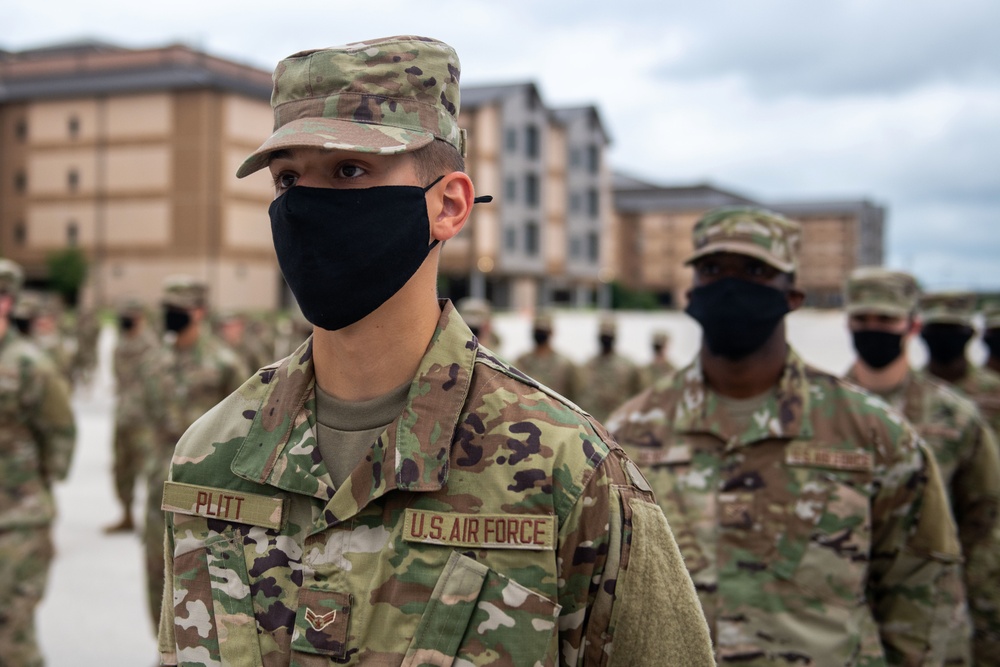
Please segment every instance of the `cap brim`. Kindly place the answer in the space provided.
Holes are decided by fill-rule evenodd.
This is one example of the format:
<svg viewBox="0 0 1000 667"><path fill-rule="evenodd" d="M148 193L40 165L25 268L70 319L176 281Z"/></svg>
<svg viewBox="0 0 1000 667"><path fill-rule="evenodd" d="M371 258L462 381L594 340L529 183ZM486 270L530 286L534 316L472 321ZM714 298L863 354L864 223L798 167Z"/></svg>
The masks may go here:
<svg viewBox="0 0 1000 667"><path fill-rule="evenodd" d="M865 304L855 304L853 305L848 305L845 309L848 316L868 314L905 318L909 316L911 312L901 307L896 306Z"/></svg>
<svg viewBox="0 0 1000 667"><path fill-rule="evenodd" d="M270 154L278 150L300 147L312 147L353 152L388 155L398 154L415 150L431 143L435 137L429 132L385 125L379 125L328 118L309 117L290 121L277 130L241 164L236 173L237 178L243 178L267 166Z"/></svg>
<svg viewBox="0 0 1000 667"><path fill-rule="evenodd" d="M790 273L795 271L794 263L777 261L758 245L751 243L736 241L710 243L698 250L686 259L684 264L689 265L701 258L712 254L727 253L746 255L760 260L784 273Z"/></svg>

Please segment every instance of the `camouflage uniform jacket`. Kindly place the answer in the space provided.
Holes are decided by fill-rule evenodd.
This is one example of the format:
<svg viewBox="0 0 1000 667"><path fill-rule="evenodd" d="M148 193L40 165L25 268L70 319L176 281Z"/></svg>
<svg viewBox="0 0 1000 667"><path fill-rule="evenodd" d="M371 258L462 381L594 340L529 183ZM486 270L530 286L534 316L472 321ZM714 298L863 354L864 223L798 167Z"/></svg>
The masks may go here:
<svg viewBox="0 0 1000 667"><path fill-rule="evenodd" d="M662 378L672 375L676 371L676 367L668 360L664 359L655 359L641 369L641 387L644 389L650 387Z"/></svg>
<svg viewBox="0 0 1000 667"><path fill-rule="evenodd" d="M616 353L605 355L599 354L581 367L578 393L576 400L579 405L600 421L605 421L612 411L641 390L641 380L638 367L630 360Z"/></svg>
<svg viewBox="0 0 1000 667"><path fill-rule="evenodd" d="M142 369L148 356L154 354L160 344L154 332L144 327L136 336L119 335L113 355L113 369L116 382L116 399L115 421L119 427L141 426L147 424L147 413L144 401L144 380Z"/></svg>
<svg viewBox="0 0 1000 667"><path fill-rule="evenodd" d="M59 374L51 360L30 341L11 329L0 340L0 529L48 524L55 516L55 505L51 490L51 482L65 479L68 474L74 449L76 432L67 383Z"/></svg>
<svg viewBox="0 0 1000 667"><path fill-rule="evenodd" d="M1000 375L988 369L969 364L967 375L952 385L976 403L984 417L993 430L994 434L1000 436Z"/></svg>
<svg viewBox="0 0 1000 667"><path fill-rule="evenodd" d="M168 513L167 578L159 642L164 664L227 665L544 665L605 664L614 640L611 664L712 664L708 631L669 529L637 469L597 423L481 349L452 306L446 302L437 330L412 382L404 411L373 444L346 482L335 490L315 442L315 395L311 338L288 358L262 371L190 429L177 446L163 502ZM646 640L652 650L632 654Z"/></svg>
<svg viewBox="0 0 1000 667"><path fill-rule="evenodd" d="M808 367L790 350L784 375L749 428L739 433L719 409L719 397L705 386L699 359L628 402L608 422L610 429L643 468L670 523L701 599L721 663L748 665L830 665L939 664L947 639L941 635L951 609L934 589L941 581L956 582L959 551L954 526L937 468L913 429L881 400L833 376Z"/></svg>
<svg viewBox="0 0 1000 667"><path fill-rule="evenodd" d="M572 401L576 400L577 382L577 368L569 359L553 350L543 354L534 350L521 356L514 364L517 369L563 396Z"/></svg>

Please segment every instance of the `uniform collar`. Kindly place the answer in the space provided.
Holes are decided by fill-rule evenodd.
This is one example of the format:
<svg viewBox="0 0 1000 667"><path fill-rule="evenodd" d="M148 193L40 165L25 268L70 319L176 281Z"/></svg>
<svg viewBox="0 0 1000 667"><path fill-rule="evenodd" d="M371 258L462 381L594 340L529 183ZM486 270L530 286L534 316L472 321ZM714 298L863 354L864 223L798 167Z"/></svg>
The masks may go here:
<svg viewBox="0 0 1000 667"><path fill-rule="evenodd" d="M309 495L328 501L327 514L342 518L357 512L372 500L392 489L412 491L436 491L446 483L453 435L468 393L477 347L474 337L450 302L442 299L440 317L434 333L411 384L402 413L387 429L340 489L334 489L317 446L315 412L315 381L311 337L277 366L263 369L259 374L261 384L266 388L247 435L232 464L233 473L252 481L267 484L295 493Z"/></svg>
<svg viewBox="0 0 1000 667"><path fill-rule="evenodd" d="M812 437L813 427L808 417L811 400L806 365L789 345L783 373L778 383L759 412L754 414L753 423L743 431L738 431L719 410L719 395L706 386L699 357L692 364L677 375L682 389L675 412L675 430L681 433L710 433L727 443L727 448L737 447L768 439L807 439Z"/></svg>

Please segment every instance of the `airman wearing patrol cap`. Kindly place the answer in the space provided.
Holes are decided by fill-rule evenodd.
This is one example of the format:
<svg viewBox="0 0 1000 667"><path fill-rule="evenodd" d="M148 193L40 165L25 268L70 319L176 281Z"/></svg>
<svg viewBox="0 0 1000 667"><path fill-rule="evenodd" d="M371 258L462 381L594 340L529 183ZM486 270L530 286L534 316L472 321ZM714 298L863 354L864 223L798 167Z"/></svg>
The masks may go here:
<svg viewBox="0 0 1000 667"><path fill-rule="evenodd" d="M651 344L653 356L651 361L642 370L642 388L647 388L651 386L662 378L670 376L676 369L667 356L670 339L670 334L666 330L658 329L652 333Z"/></svg>
<svg viewBox="0 0 1000 667"><path fill-rule="evenodd" d="M613 410L640 391L642 382L639 367L628 358L616 352L617 323L614 314L607 312L599 314L597 338L599 351L579 368L578 404L600 421L606 420Z"/></svg>
<svg viewBox="0 0 1000 667"><path fill-rule="evenodd" d="M104 529L108 533L131 532L135 526L131 512L136 482L144 472L153 450L152 435L144 399L142 370L147 357L155 354L160 342L148 324L144 304L134 298L125 298L117 305L118 333L112 360L115 383L115 427L113 445L113 472L116 494L122 509L122 519Z"/></svg>
<svg viewBox="0 0 1000 667"><path fill-rule="evenodd" d="M707 629L669 529L637 469L592 418L507 365L473 333L451 303L435 299L440 244L461 231L477 198L464 168L464 134L458 125L460 64L452 47L428 37L399 36L297 53L279 63L274 75L275 132L238 169L241 177L267 167L277 187L269 212L279 266L314 333L291 356L261 371L193 426L178 443L162 503L168 515L169 570L159 644L164 665L345 663L382 664L631 665L712 665Z"/></svg>
<svg viewBox="0 0 1000 667"><path fill-rule="evenodd" d="M910 369L907 353L909 344L920 329L916 311L921 289L912 274L875 267L855 269L847 280L845 300L851 334L858 357L847 375L847 379L882 397L917 428L936 458L954 512L964 559L963 576L965 596L956 594L946 664L974 664L988 664L998 647L996 631L1000 628L1000 590L992 564L998 546L993 537L1000 494L1000 455L995 437L974 403L926 372ZM973 636L965 601L966 595L976 631Z"/></svg>
<svg viewBox="0 0 1000 667"><path fill-rule="evenodd" d="M960 549L937 465L915 431L883 403L845 381L806 365L786 342L785 315L801 305L804 295L795 286L801 228L798 223L766 210L740 207L710 211L694 225L694 254L686 260L695 273L687 311L703 327L702 347L693 363L629 401L608 420L609 428L643 469L673 529L683 536L681 547L712 630L718 663L784 664L790 659L815 664L916 664L937 658L945 649L946 633L939 620L954 611L954 602L933 588L932 582L958 585Z"/></svg>
<svg viewBox="0 0 1000 667"><path fill-rule="evenodd" d="M554 331L554 319L551 312L540 310L533 316L532 327L533 349L520 357L515 362L516 368L553 390L572 401L577 400L578 371L574 363L554 349L552 342Z"/></svg>
<svg viewBox="0 0 1000 667"><path fill-rule="evenodd" d="M68 386L46 354L27 338L10 326L10 317L24 281L23 269L9 259L0 259L0 450L3 454L0 458L0 662L13 665L43 664L35 632L35 611L44 593L53 556L51 525L56 513L53 485L67 477L73 454L76 434Z"/></svg>
<svg viewBox="0 0 1000 667"><path fill-rule="evenodd" d="M187 427L238 388L249 371L238 356L209 330L206 320L208 316L208 284L201 278L177 273L164 279L161 303L164 312L165 342L155 350L142 355L137 373L143 382L142 399L151 428L151 450L147 469L148 491L143 537L145 548L148 602L154 627L158 626L164 585L164 517L161 507L162 487L167 475L175 443Z"/></svg>
<svg viewBox="0 0 1000 667"><path fill-rule="evenodd" d="M920 299L919 312L923 322L921 335L927 347L929 359L926 368L927 372L952 385L975 402L995 432L1000 434L1000 375L971 363L966 356L967 345L975 334L974 321L977 296L971 292L949 291L925 294Z"/></svg>

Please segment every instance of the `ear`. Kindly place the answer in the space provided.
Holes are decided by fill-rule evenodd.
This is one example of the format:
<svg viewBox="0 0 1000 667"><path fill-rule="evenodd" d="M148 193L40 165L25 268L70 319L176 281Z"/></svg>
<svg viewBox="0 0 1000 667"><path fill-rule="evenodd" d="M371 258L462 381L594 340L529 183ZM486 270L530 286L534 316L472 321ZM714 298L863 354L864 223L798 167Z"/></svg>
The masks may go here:
<svg viewBox="0 0 1000 667"><path fill-rule="evenodd" d="M431 238L441 241L446 241L459 233L471 214L474 196L474 188L470 177L463 172L455 171L445 176L426 193Z"/></svg>

